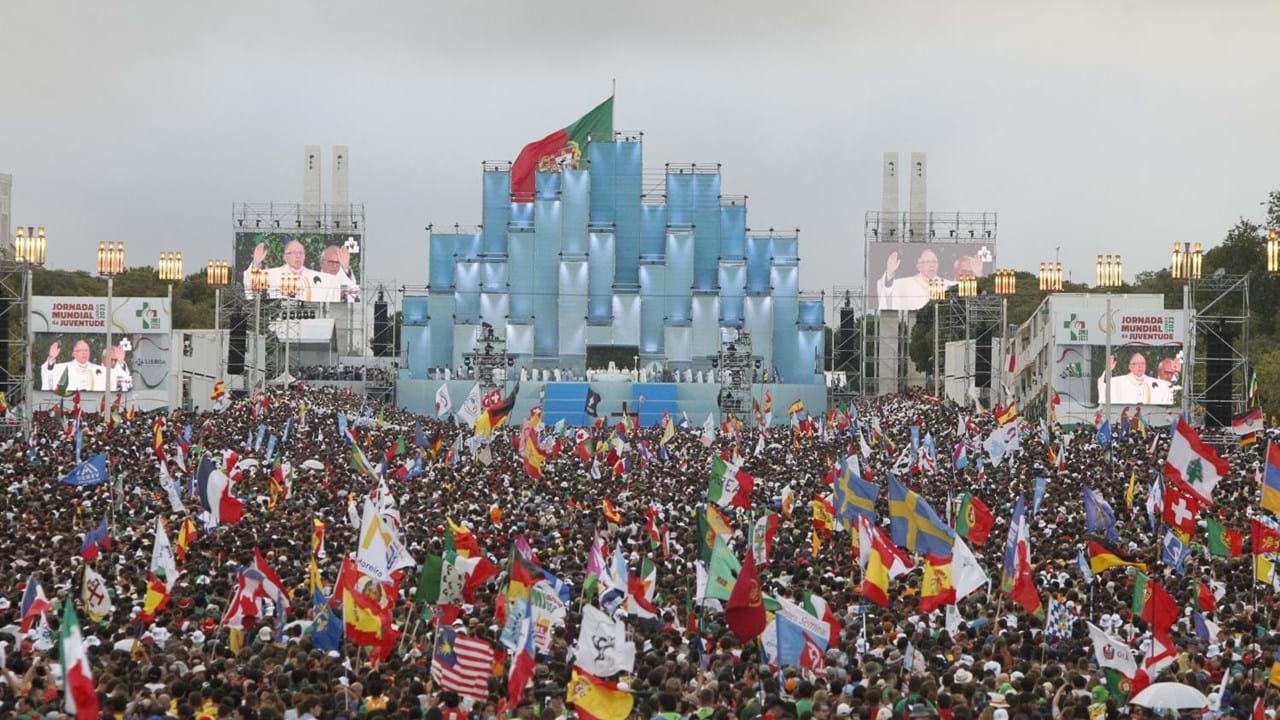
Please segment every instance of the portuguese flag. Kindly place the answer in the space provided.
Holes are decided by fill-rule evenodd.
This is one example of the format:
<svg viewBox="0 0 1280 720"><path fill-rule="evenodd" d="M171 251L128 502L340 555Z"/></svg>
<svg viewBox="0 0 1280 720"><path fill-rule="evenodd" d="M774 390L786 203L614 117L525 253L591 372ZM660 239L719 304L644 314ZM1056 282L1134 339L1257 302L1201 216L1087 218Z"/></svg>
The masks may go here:
<svg viewBox="0 0 1280 720"><path fill-rule="evenodd" d="M962 497L956 520L955 531L971 543L977 546L985 545L993 525L993 515L986 504L971 493L967 491Z"/></svg>
<svg viewBox="0 0 1280 720"><path fill-rule="evenodd" d="M1239 557L1243 552L1243 538L1241 533L1209 518L1207 524L1208 548L1211 554L1218 557L1231 558Z"/></svg>
<svg viewBox="0 0 1280 720"><path fill-rule="evenodd" d="M535 175L537 171L556 171L564 167L575 168L580 166L585 155L588 143L592 140L612 142L613 126L613 97L611 96L579 119L566 127L528 144L521 150L511 169L511 194L533 195L535 188Z"/></svg>
<svg viewBox="0 0 1280 720"><path fill-rule="evenodd" d="M1157 633L1165 632L1182 615L1177 603L1167 591L1144 573L1139 571L1135 578L1132 611L1154 627Z"/></svg>

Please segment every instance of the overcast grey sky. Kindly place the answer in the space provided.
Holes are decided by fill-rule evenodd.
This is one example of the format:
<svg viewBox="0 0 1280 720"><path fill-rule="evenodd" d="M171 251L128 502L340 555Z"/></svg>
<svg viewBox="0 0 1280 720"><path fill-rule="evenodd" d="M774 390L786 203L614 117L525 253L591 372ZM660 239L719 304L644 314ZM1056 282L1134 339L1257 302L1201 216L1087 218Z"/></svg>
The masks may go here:
<svg viewBox="0 0 1280 720"><path fill-rule="evenodd" d="M721 162L725 194L748 194L750 227L801 227L802 289L862 284L862 217L880 202L880 153L928 151L930 209L1000 212L999 265L1033 270L1059 246L1070 275L1091 282L1096 252L1122 252L1127 274L1166 264L1171 240L1216 242L1239 216L1259 218L1266 192L1280 187L1280 2L755 2L498 2L58 2L11 0L0 5L5 67L0 116L0 171L14 174L13 222L49 226L51 266L89 269L99 240L127 240L129 264L153 264L160 250L183 250L188 272L230 254L231 202L299 201L303 144L351 146L351 197L366 204L369 229L368 278L426 283L426 224L479 223L481 160L514 158L522 145L572 121L609 94L610 77L618 80L615 128L645 131L645 163Z"/></svg>

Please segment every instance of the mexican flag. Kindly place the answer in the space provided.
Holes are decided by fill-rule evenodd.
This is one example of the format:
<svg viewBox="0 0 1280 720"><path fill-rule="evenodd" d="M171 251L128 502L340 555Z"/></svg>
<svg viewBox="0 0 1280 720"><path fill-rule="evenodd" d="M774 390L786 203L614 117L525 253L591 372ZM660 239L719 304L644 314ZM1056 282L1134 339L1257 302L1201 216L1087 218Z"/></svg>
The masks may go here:
<svg viewBox="0 0 1280 720"><path fill-rule="evenodd" d="M535 174L539 171L555 172L565 168L572 169L582 166L590 140L611 142L613 133L613 97L611 96L588 113L566 127L524 146L511 168L511 191L513 195L532 195L535 190Z"/></svg>
<svg viewBox="0 0 1280 720"><path fill-rule="evenodd" d="M64 709L79 720L96 720L99 715L99 707L86 648L83 641L77 615L69 596L65 602L65 608L60 630L60 658L64 673Z"/></svg>
<svg viewBox="0 0 1280 720"><path fill-rule="evenodd" d="M718 457L713 461L710 483L708 490L708 500L722 507L737 506L748 510L751 506L750 497L754 484L754 480L751 475L742 470L738 466L728 462L722 458Z"/></svg>
<svg viewBox="0 0 1280 720"><path fill-rule="evenodd" d="M447 553L443 556L428 556L421 574L415 600L418 604L439 605L460 605L473 600L476 589L489 579L498 574L498 568L490 561L481 557L467 558L460 557L453 553Z"/></svg>
<svg viewBox="0 0 1280 720"><path fill-rule="evenodd" d="M705 562L709 562L718 539L728 538L734 534L728 519L715 505L707 505L704 510L700 509L696 517L698 534L699 559Z"/></svg>

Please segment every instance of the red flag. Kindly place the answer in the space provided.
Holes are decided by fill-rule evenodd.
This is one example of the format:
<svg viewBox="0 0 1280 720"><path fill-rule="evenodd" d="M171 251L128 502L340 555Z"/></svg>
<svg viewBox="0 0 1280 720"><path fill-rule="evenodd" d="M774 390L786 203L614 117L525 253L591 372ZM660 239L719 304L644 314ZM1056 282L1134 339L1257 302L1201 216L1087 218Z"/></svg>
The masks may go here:
<svg viewBox="0 0 1280 720"><path fill-rule="evenodd" d="M767 624L767 619L753 553L748 550L724 611L726 622L731 630L743 644L749 642L762 634Z"/></svg>
<svg viewBox="0 0 1280 720"><path fill-rule="evenodd" d="M1196 498L1180 489L1177 485L1167 483L1163 493L1164 504L1162 516L1165 523L1188 535L1193 534L1196 529L1196 521L1200 508L1200 503Z"/></svg>
<svg viewBox="0 0 1280 720"><path fill-rule="evenodd" d="M1280 532L1256 519L1251 520L1252 550L1253 555L1280 553Z"/></svg>
<svg viewBox="0 0 1280 720"><path fill-rule="evenodd" d="M1198 606L1201 612L1214 612L1216 605L1216 601L1212 590L1205 582L1198 582L1197 598Z"/></svg>

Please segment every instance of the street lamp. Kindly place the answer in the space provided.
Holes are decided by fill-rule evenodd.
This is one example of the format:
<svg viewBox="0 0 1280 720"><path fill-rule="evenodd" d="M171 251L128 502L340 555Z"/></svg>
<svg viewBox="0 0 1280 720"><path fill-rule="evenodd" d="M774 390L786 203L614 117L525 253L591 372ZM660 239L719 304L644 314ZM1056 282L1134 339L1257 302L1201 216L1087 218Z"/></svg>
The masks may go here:
<svg viewBox="0 0 1280 720"><path fill-rule="evenodd" d="M1280 228L1269 228L1266 244L1267 270L1270 274L1280 272Z"/></svg>
<svg viewBox="0 0 1280 720"><path fill-rule="evenodd" d="M220 327L221 295L222 287L229 285L229 263L224 260L210 260L206 267L206 284L215 288L215 330L218 340L218 353L217 357L218 369L217 380L223 380L223 341Z"/></svg>
<svg viewBox="0 0 1280 720"><path fill-rule="evenodd" d="M256 369L257 356L261 351L259 344L261 340L261 303L262 295L268 290L269 284L268 272L262 268L252 268L250 272L250 290L254 296L255 302L255 318L254 365ZM250 385L254 382L251 378ZM248 390L253 389L249 386Z"/></svg>
<svg viewBox="0 0 1280 720"><path fill-rule="evenodd" d="M939 313L940 304L946 299L946 285L944 279L937 277L932 277L928 282L929 298L934 310L934 361L933 366L935 398L941 399L941 381L939 359L944 350L939 346L940 336L940 324Z"/></svg>
<svg viewBox="0 0 1280 720"><path fill-rule="evenodd" d="M1106 294L1104 331L1106 340L1104 365L1105 391L1104 403L1106 420L1109 424L1111 411L1111 389L1113 373L1112 368L1114 360L1112 356L1112 335L1114 331L1114 322L1111 306L1111 294L1108 290ZM1122 286L1122 263L1119 255L1104 254L1097 256L1095 272L1097 287L1108 289Z"/></svg>
<svg viewBox="0 0 1280 720"><path fill-rule="evenodd" d="M109 242L99 242L97 257L97 268L98 274L107 279L106 334L106 349L108 353L107 382L107 390L111 391L112 379L113 347L112 324L113 280L115 276L123 273L125 268L125 245L123 241Z"/></svg>
<svg viewBox="0 0 1280 720"><path fill-rule="evenodd" d="M1097 256L1096 269L1096 286L1100 288L1109 288L1118 287L1123 284L1121 256L1105 254Z"/></svg>
<svg viewBox="0 0 1280 720"><path fill-rule="evenodd" d="M32 277L34 268L44 267L46 255L46 234L44 226L32 227L17 226L14 244L14 261L23 268L23 293L26 312L22 320L24 329L25 348L22 352L27 352L32 345L30 310L33 287ZM24 432L29 434L31 429L33 413L32 397L34 390L31 358L29 354L25 361L23 397L23 424Z"/></svg>
<svg viewBox="0 0 1280 720"><path fill-rule="evenodd" d="M1042 292L1060 292L1063 288L1063 274L1061 262L1056 261L1054 262L1041 262L1038 278L1039 284L1039 290Z"/></svg>
<svg viewBox="0 0 1280 720"><path fill-rule="evenodd" d="M1009 296L1016 294L1016 272L1011 269L997 269L994 273L994 285L996 294L1001 297L1001 306L1000 325L1003 355L1012 355L1012 347L1008 340L1007 317L1007 305ZM999 393L1002 404L1007 405L1005 374L1008 366L1002 362L998 374L1000 378L999 387Z"/></svg>
<svg viewBox="0 0 1280 720"><path fill-rule="evenodd" d="M1184 367L1193 368L1195 348L1194 309L1194 284L1201 276L1203 252L1201 242L1173 242L1171 262L1171 274L1174 279L1187 281L1183 289L1183 300L1184 322L1187 329L1186 345L1184 349ZM1183 386L1181 407L1184 417L1189 417L1192 373L1188 371L1182 377Z"/></svg>
<svg viewBox="0 0 1280 720"><path fill-rule="evenodd" d="M959 277L957 283L957 288L958 296L962 298L970 298L978 296L977 277L971 274L967 274Z"/></svg>

